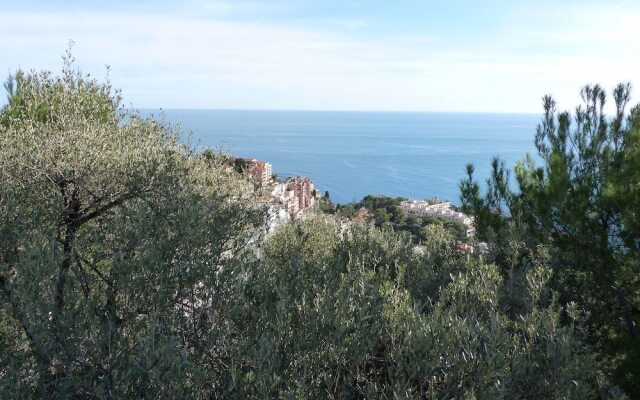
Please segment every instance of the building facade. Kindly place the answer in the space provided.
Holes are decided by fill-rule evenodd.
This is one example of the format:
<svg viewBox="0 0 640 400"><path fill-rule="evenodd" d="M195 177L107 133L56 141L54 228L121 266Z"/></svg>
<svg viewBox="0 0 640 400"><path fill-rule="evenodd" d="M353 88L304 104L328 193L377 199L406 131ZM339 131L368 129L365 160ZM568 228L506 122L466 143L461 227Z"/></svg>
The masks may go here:
<svg viewBox="0 0 640 400"><path fill-rule="evenodd" d="M270 163L261 161L254 159L245 159L246 164L247 162L249 175L253 177L261 186L266 188L271 183L272 179L272 166Z"/></svg>
<svg viewBox="0 0 640 400"><path fill-rule="evenodd" d="M475 236L474 220L472 216L469 216L452 208L450 202L435 198L422 200L412 200L402 201L400 205L407 215L426 216L430 216L446 220L448 221L461 223L466 226L466 233L467 237Z"/></svg>

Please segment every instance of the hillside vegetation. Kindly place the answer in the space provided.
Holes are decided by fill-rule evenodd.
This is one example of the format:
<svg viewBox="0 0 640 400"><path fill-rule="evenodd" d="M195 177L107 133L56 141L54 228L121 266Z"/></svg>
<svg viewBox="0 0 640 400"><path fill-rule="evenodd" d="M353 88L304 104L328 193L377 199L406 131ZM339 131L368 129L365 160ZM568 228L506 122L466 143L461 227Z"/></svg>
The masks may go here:
<svg viewBox="0 0 640 400"><path fill-rule="evenodd" d="M607 98L604 90L598 85L584 87L581 93L584 104L577 107L574 113L559 112L552 97L544 97L544 117L534 137L537 152L544 165L536 166L529 155L510 172L499 159L494 160L486 194L481 196L478 183L473 180L473 166L468 166L468 178L461 183L463 210L476 216L476 224L480 238L488 241L493 249L491 259L506 276L541 247L547 248L550 255L551 276L549 286L557 294L560 305L574 302L583 314L585 339L599 356L602 367L635 397L640 397L640 243L640 106L627 110L631 95L631 84L620 84L612 91L615 115L607 116L604 111ZM515 176L517 191L509 182L510 174Z"/></svg>
<svg viewBox="0 0 640 400"><path fill-rule="evenodd" d="M569 173L562 180L523 166L518 170L524 186L534 191L498 199L507 189L492 185L487 199L470 180L462 186L466 206L482 217L482 234L492 244L488 259L456 253L454 236L438 223L424 226L425 254L414 254L411 238L387 226L356 225L346 232L321 217L290 223L266 239L261 235L267 212L257 201L252 184L224 164L223 157L203 156L179 140L179 132L166 123L123 111L117 91L76 71L68 54L62 74L19 72L7 81L8 103L0 114L0 392L3 398L264 398L567 399L626 398L619 386L634 391L628 365L633 343L621 316L637 303L635 243L627 234L593 248L587 238L600 217L590 198L562 198L552 190L566 190L577 177ZM637 207L636 161L625 132L610 159L620 163L618 179L600 187L626 207ZM585 269L597 262L613 266L615 289L602 289ZM560 227L557 215L576 215L565 228L577 236L558 238L544 229ZM621 232L635 232L637 221L622 208L614 224ZM511 208L512 219L497 218L495 206L506 201L530 210L530 215ZM568 160L550 153L551 174L568 165ZM578 254L560 245L582 238ZM543 225L534 225L535 212L547 212ZM620 291L628 308L618 305Z"/></svg>
<svg viewBox="0 0 640 400"><path fill-rule="evenodd" d="M467 227L460 222L447 220L436 216L407 214L401 206L401 202L408 199L401 197L394 198L381 195L367 195L360 202L341 205L336 205L335 209L328 207L321 207L322 211L328 214L334 214L339 218L354 220L360 220L372 223L377 227L390 228L397 232L407 232L415 244L420 244L427 239L430 225L441 225L458 241L465 242L471 239L466 235Z"/></svg>

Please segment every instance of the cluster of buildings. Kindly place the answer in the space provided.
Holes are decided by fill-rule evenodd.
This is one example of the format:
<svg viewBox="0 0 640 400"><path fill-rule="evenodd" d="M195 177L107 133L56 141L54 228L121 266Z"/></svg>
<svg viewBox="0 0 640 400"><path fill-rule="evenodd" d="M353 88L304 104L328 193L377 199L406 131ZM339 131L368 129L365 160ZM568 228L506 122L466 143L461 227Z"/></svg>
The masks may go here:
<svg viewBox="0 0 640 400"><path fill-rule="evenodd" d="M428 216L435 217L449 221L461 223L466 226L466 233L467 237L471 237L475 235L474 221L472 216L467 215L454 209L449 202L436 198L420 200L410 200L402 201L400 205L407 215L424 216Z"/></svg>
<svg viewBox="0 0 640 400"><path fill-rule="evenodd" d="M466 235L469 239L475 235L474 218L456 210L452 206L450 202L435 198L421 200L410 200L402 201L400 205L407 215L422 216L429 216L463 224L466 228ZM465 253L483 254L488 251L488 244L483 242L468 243L458 242L456 246L457 251ZM425 250L424 246L416 246L415 251L421 254Z"/></svg>
<svg viewBox="0 0 640 400"><path fill-rule="evenodd" d="M254 179L254 180L262 189L264 193L263 200L271 204L269 220L269 226L275 226L281 222L299 217L317 208L318 195L314 184L309 178L301 176L290 177L282 181L275 180L272 174L272 166L269 162L260 161L254 158L234 158L229 159L229 164L240 172L245 173Z"/></svg>
<svg viewBox="0 0 640 400"><path fill-rule="evenodd" d="M288 178L282 182L276 182L272 184L270 194L273 203L277 205L289 214L290 218L295 218L308 211L316 209L318 197L314 184L309 178L301 176L297 176Z"/></svg>

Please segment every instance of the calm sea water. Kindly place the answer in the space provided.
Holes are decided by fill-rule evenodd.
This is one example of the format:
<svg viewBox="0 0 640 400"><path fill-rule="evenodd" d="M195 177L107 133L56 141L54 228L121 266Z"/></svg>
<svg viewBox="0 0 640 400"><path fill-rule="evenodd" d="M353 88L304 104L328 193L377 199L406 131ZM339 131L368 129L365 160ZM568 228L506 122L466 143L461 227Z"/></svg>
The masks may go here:
<svg viewBox="0 0 640 400"><path fill-rule="evenodd" d="M279 176L305 175L311 178L322 192L328 190L334 202L344 203L360 199L367 194L380 194L413 198L440 197L459 203L458 183L465 174L465 165L470 161L476 166L476 176L484 181L489 174L491 157L499 156L511 167L528 152L534 154L533 137L541 116L526 114L348 112L184 110L165 110L165 118L172 122L180 123L183 131L192 131L199 146L223 147L231 154L268 161ZM144 110L145 114L153 113L157 116L158 111Z"/></svg>

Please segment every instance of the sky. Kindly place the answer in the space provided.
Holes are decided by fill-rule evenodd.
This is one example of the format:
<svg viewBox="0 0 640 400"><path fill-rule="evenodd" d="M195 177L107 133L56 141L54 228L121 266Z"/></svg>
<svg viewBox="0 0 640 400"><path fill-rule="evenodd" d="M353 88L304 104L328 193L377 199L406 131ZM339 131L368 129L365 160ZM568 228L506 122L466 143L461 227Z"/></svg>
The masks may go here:
<svg viewBox="0 0 640 400"><path fill-rule="evenodd" d="M139 108L168 108L396 111L499 112L541 113L541 96L552 93L562 109L572 109L580 103L579 89L587 83L599 83L611 91L615 84L629 81L636 85L635 102L640 98L640 0L578 1L463 1L295 0L249 1L239 0L125 1L0 0L0 71L5 77L19 68L58 71L70 39L75 43L72 50L81 71L103 78L109 65L109 77L113 86L121 89L126 104Z"/></svg>

